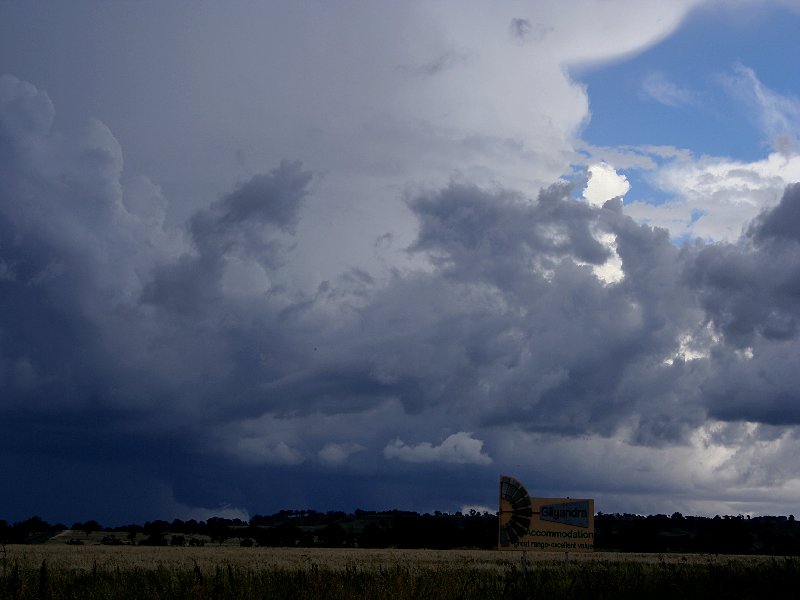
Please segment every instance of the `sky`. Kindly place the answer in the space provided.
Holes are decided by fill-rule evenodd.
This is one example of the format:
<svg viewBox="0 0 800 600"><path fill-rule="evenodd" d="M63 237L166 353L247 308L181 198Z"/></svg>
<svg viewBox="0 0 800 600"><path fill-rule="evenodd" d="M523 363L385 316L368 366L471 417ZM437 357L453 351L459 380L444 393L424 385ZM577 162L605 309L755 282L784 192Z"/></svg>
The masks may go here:
<svg viewBox="0 0 800 600"><path fill-rule="evenodd" d="M54 523L96 519L106 526L157 519L247 518L280 510L497 510L499 474L515 476L535 497L592 497L599 512L765 515L797 513L800 494L800 219L800 3L794 0L432 1L98 2L0 2L0 518L13 521L37 515Z"/></svg>

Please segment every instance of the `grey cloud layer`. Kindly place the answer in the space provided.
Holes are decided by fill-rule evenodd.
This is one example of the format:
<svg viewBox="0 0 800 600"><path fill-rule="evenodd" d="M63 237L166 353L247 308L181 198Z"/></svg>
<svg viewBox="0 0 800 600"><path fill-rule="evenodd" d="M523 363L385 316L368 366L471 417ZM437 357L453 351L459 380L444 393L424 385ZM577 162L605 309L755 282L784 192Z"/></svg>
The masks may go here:
<svg viewBox="0 0 800 600"><path fill-rule="evenodd" d="M674 246L665 231L634 223L615 199L598 208L579 201L576 186L558 182L531 199L515 191L455 183L415 195L407 201L420 226L410 249L427 267L380 275L355 270L326 279L312 295L288 284L302 211L324 201L312 193L313 174L298 162L285 162L244 182L190 218L184 229L164 224L165 199L150 181L122 176L122 151L110 131L98 121L89 124L80 140L69 140L52 130L53 108L45 93L8 75L0 80L0 366L2 446L19 452L67 454L92 463L109 454L128 464L132 447L148 448L141 458L192 502L181 472L206 461L221 473L262 465L287 465L316 472L360 473L394 479L397 486L424 489L424 475L404 470L403 462L457 468L496 469L516 460L503 441L522 435L618 437L627 444L656 447L685 444L692 431L710 418L793 425L800 423L798 406L800 239L800 186L789 186L777 208L760 216L737 244ZM609 286L592 273L613 252L598 239L613 234L625 276ZM247 487L238 501L261 511L266 491ZM686 339L707 350L698 357L680 356ZM51 419L64 422L57 440L44 436ZM297 482L312 499L314 481ZM24 430L45 437L25 442Z"/></svg>

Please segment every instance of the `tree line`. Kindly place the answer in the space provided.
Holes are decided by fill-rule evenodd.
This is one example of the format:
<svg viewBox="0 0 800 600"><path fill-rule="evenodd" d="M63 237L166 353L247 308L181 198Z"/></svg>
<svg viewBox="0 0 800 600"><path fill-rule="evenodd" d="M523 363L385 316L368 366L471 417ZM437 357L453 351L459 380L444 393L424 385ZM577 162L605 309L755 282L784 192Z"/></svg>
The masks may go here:
<svg viewBox="0 0 800 600"><path fill-rule="evenodd" d="M359 547L372 548L426 548L435 549L468 548L491 549L497 546L498 516L489 512L424 513L396 510L382 511L358 510L352 513L337 511L283 510L271 515L255 515L248 521L215 517L202 521L176 519L170 522L163 520L105 528L93 520L75 523L70 528L60 523L50 524L38 517L11 524L0 518L0 543L41 543L66 530L84 533L87 539L92 532L104 532L103 543L147 545L194 545L234 543L244 546ZM673 552L738 554L800 555L800 528L793 515L752 517L738 516L694 517L675 513L671 515L599 514L595 515L595 549L626 552ZM78 536L73 543L82 543Z"/></svg>
<svg viewBox="0 0 800 600"><path fill-rule="evenodd" d="M688 553L794 555L800 554L800 527L793 516L761 516L751 517L742 515L706 517L685 516L678 512L669 516L661 514L645 516L630 514L608 514L598 513L595 518L595 548L628 552L684 552Z"/></svg>

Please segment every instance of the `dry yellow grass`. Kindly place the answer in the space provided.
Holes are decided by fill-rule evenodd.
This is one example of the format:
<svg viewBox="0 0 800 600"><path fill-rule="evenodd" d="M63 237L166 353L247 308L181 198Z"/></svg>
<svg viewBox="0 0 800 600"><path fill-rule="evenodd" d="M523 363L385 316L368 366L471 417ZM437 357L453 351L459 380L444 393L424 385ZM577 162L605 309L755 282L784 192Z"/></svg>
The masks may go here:
<svg viewBox="0 0 800 600"><path fill-rule="evenodd" d="M92 568L149 569L190 569L197 565L203 570L227 564L256 571L264 569L302 569L314 566L334 570L343 570L347 567L357 566L361 569L376 569L398 566L415 569L459 568L497 570L506 570L510 564L520 565L522 553L484 550L350 549L304 548L244 548L228 546L181 547L107 546L98 545L70 546L63 544L46 544L42 545L6 545L6 558L9 563L16 561L23 567L38 567L45 559L49 568L87 570ZM569 563L605 561L721 564L736 561L758 562L772 560L766 556L699 555L683 554L639 554L597 552L569 554ZM527 560L536 565L563 564L566 558L564 553L528 553Z"/></svg>

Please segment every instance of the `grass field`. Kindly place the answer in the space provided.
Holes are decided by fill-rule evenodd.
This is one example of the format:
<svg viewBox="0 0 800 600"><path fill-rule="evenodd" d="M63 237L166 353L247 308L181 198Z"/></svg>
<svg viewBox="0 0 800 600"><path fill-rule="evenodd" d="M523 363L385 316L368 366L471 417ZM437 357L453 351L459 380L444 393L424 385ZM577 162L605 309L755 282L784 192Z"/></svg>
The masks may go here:
<svg viewBox="0 0 800 600"><path fill-rule="evenodd" d="M207 547L69 546L61 544L8 546L0 554L0 598L125 598L453 598L695 598L760 598L767 594L797 590L800 583L800 561L788 558L699 555L658 555L602 553L572 554L529 554L524 565L519 552L401 550Z"/></svg>

